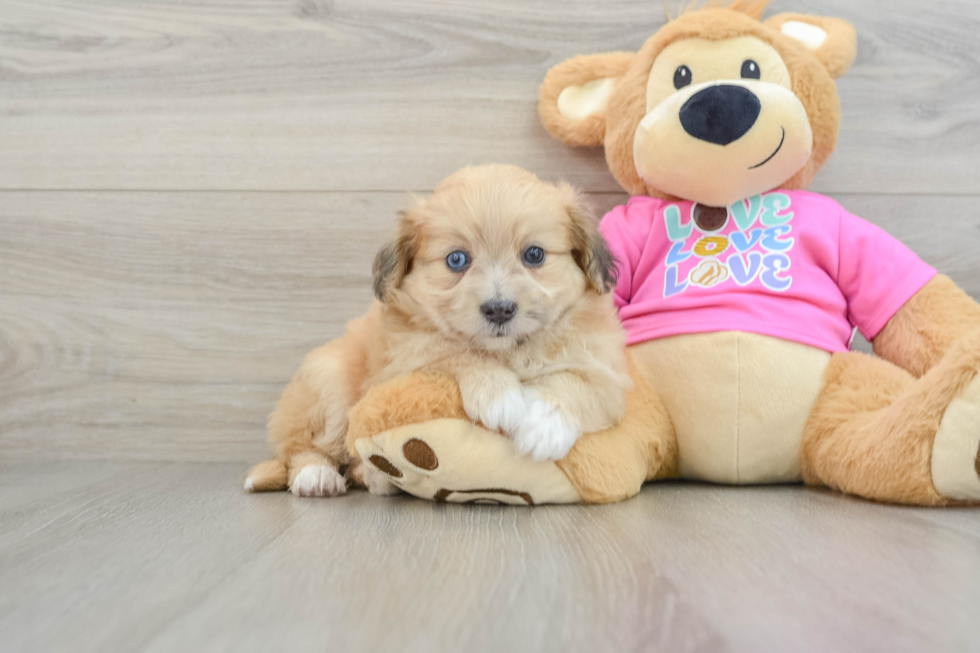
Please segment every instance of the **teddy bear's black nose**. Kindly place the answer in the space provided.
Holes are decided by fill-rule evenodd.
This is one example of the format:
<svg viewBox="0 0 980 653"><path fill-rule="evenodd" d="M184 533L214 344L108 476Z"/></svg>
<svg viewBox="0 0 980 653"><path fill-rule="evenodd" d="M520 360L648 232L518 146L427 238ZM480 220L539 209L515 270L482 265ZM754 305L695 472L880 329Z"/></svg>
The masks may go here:
<svg viewBox="0 0 980 653"><path fill-rule="evenodd" d="M753 92L742 86L726 84L707 87L694 95L680 109L680 121L686 132L697 139L724 146L736 141L748 132L756 122L761 111L761 102Z"/></svg>

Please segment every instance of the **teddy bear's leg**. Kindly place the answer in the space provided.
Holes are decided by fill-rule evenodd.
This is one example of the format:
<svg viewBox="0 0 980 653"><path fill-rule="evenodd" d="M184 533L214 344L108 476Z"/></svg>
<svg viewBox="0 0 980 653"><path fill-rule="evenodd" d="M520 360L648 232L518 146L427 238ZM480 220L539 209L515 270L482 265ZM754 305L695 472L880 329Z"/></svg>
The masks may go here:
<svg viewBox="0 0 980 653"><path fill-rule="evenodd" d="M827 371L826 386L810 418L804 439L801 464L806 483L820 485L879 501L919 505L944 505L956 500L980 500L980 463L977 458L980 441L980 338L973 336L958 342L939 363L919 379L891 363L858 353L837 354Z"/></svg>
<svg viewBox="0 0 980 653"><path fill-rule="evenodd" d="M677 443L673 425L662 402L650 384L630 361L634 387L627 395L625 417L619 424L605 431L583 435L578 441L566 458L557 463L586 503L612 503L630 498L638 494L643 484L651 480L676 477L678 473Z"/></svg>

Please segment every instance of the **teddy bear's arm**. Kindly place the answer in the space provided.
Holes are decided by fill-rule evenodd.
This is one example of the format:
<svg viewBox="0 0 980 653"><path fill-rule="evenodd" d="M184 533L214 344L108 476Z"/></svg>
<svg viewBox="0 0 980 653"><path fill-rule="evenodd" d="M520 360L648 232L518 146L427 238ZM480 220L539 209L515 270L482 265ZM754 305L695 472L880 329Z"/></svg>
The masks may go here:
<svg viewBox="0 0 980 653"><path fill-rule="evenodd" d="M644 482L659 479L677 478L679 474L678 450L675 430L663 402L632 360L628 359L630 373L634 387L626 392L625 416L616 426L601 432L587 433L579 439L567 457L557 463L585 503L600 504L617 502L631 497L638 493Z"/></svg>
<svg viewBox="0 0 980 653"><path fill-rule="evenodd" d="M416 372L369 389L363 398L348 413L347 449L354 456L358 455L355 445L357 440L371 437L384 431L410 424L439 419L466 419L458 386L449 376Z"/></svg>
<svg viewBox="0 0 980 653"><path fill-rule="evenodd" d="M875 353L918 377L922 376L939 362L955 343L967 335L980 331L980 306L962 290L948 277L940 275L932 279L899 310L873 341Z"/></svg>

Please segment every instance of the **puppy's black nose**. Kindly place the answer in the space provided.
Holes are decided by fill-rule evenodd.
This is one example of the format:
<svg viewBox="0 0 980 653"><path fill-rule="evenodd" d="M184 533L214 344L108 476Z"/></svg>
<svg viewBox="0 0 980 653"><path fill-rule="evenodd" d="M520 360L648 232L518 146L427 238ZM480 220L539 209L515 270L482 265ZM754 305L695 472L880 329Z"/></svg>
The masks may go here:
<svg viewBox="0 0 980 653"><path fill-rule="evenodd" d="M486 320L494 324L502 325L510 321L517 314L517 303L512 301L495 299L483 303L480 308Z"/></svg>
<svg viewBox="0 0 980 653"><path fill-rule="evenodd" d="M707 87L694 95L680 109L680 121L686 132L695 138L715 144L725 146L739 139L749 131L756 122L761 112L761 102L753 92L742 86L726 84Z"/></svg>

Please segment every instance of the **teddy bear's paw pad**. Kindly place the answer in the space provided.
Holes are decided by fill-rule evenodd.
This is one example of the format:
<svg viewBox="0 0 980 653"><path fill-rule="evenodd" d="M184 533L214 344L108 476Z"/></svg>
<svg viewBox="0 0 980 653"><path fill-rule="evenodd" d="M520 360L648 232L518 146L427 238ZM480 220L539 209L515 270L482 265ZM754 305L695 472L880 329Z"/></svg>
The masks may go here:
<svg viewBox="0 0 980 653"><path fill-rule="evenodd" d="M383 473L394 479L399 479L403 477L403 473L386 458L381 455L373 454L368 459L373 466Z"/></svg>
<svg viewBox="0 0 980 653"><path fill-rule="evenodd" d="M406 441L401 448L404 458L410 463L423 470L429 471L433 471L437 469L439 465L438 457L434 451L430 446L420 439L413 437Z"/></svg>
<svg viewBox="0 0 980 653"><path fill-rule="evenodd" d="M534 500L530 493L497 488L485 488L470 490L454 490L442 489L435 495L434 500L438 502L444 502L470 504L535 506Z"/></svg>
<svg viewBox="0 0 980 653"><path fill-rule="evenodd" d="M355 445L366 466L384 474L393 485L414 496L439 502L470 503L497 503L529 506L538 503L570 503L579 501L579 497L561 470L552 462L538 462L519 455L510 439L461 419L439 419L392 429L375 436L358 440Z"/></svg>
<svg viewBox="0 0 980 653"><path fill-rule="evenodd" d="M418 485L421 481L418 473L395 452L387 451L385 447L380 446L376 438L363 438L356 441L355 446L363 462L363 468L362 475L366 486L371 491L369 480L382 478L394 487L401 490L412 493L409 489Z"/></svg>
<svg viewBox="0 0 980 653"><path fill-rule="evenodd" d="M307 465L297 474L290 488L294 495L302 497L328 497L337 496L345 493L347 489L346 480L335 468L325 465Z"/></svg>
<svg viewBox="0 0 980 653"><path fill-rule="evenodd" d="M941 495L955 500L980 501L980 375L967 388L960 397L953 401L947 409L933 444L932 459L932 477L935 488Z"/></svg>

